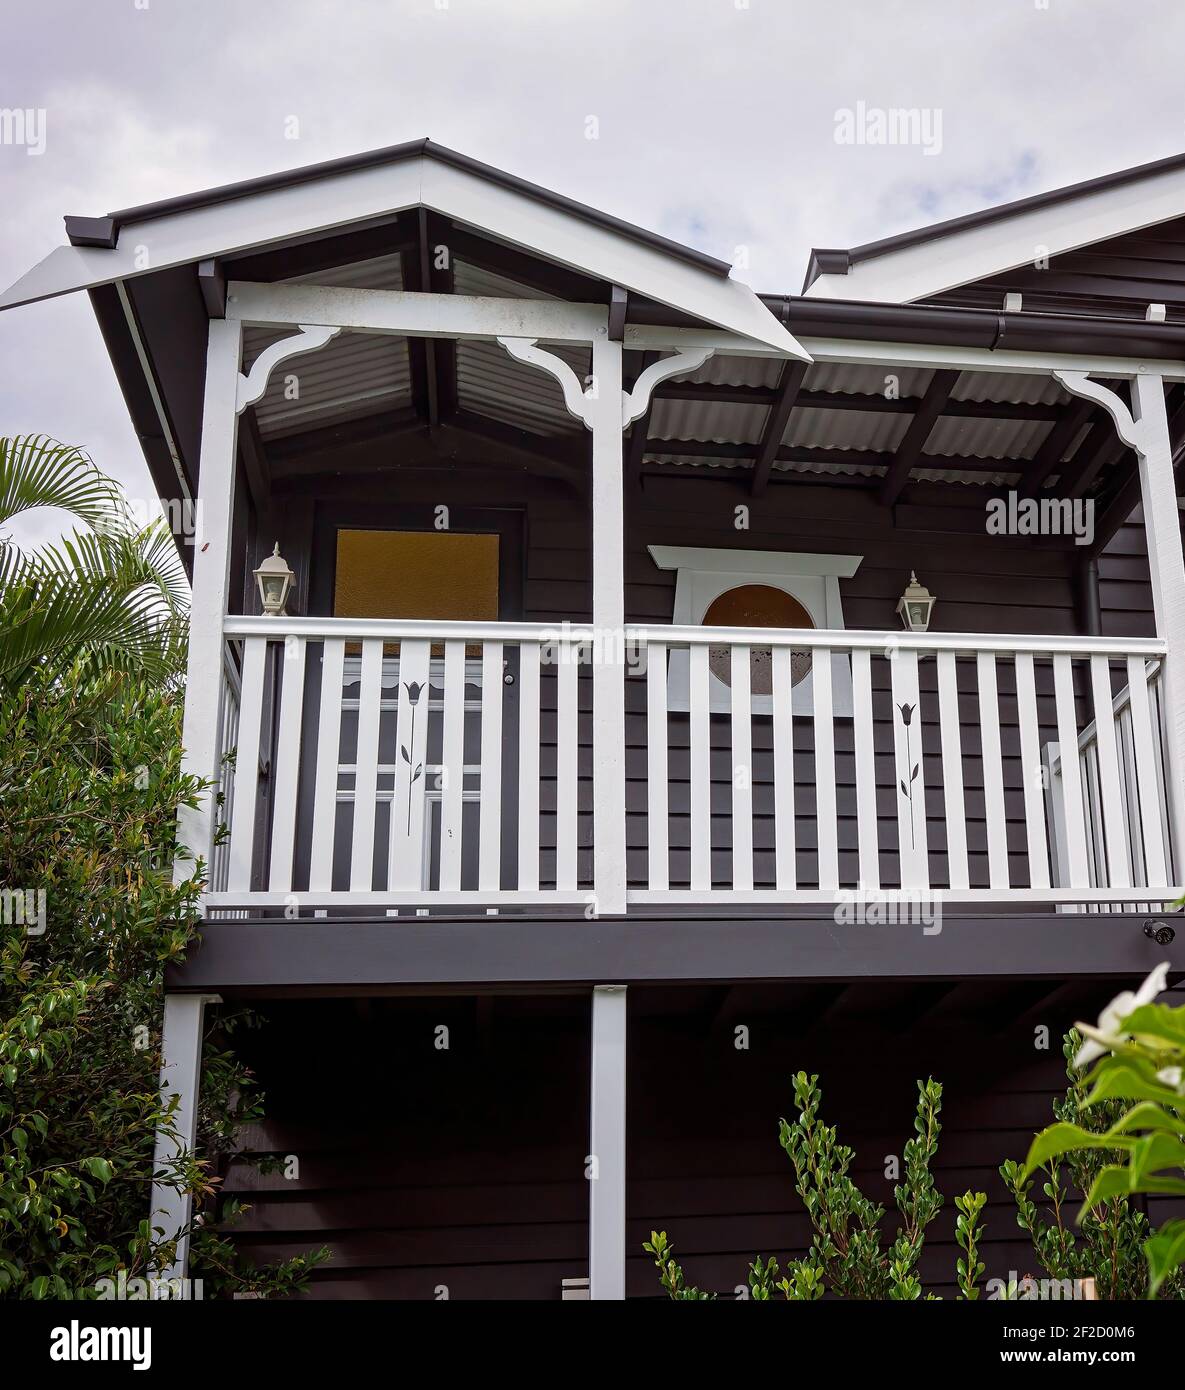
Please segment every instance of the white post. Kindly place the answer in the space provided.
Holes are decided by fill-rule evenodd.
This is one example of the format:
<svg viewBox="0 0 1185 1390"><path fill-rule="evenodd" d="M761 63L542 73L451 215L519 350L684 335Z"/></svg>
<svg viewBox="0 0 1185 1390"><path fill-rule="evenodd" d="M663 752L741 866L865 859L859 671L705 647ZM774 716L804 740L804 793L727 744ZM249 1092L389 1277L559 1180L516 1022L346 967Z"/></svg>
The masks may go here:
<svg viewBox="0 0 1185 1390"><path fill-rule="evenodd" d="M620 1300L625 1298L626 1173L626 986L602 985L594 988L592 1009L591 1094L589 1175L590 1185L589 1243L591 1300Z"/></svg>
<svg viewBox="0 0 1185 1390"><path fill-rule="evenodd" d="M592 617L600 651L594 650L593 681L594 885L597 914L623 914L626 909L624 621L624 514L622 396L622 344L609 340L603 328L593 340L592 365L594 399L588 404L592 436Z"/></svg>
<svg viewBox="0 0 1185 1390"><path fill-rule="evenodd" d="M227 610L230 568L230 542L238 427L237 400L241 346L241 323L236 319L210 320L197 496L198 504L183 733L183 772L213 781L217 779L223 659L223 620ZM200 856L209 866L214 834L214 791L209 792L197 809L180 808L179 837L195 858ZM178 860L175 872L179 880L193 870L185 861Z"/></svg>
<svg viewBox="0 0 1185 1390"><path fill-rule="evenodd" d="M1137 453L1157 634L1168 643L1162 678L1169 810L1176 882L1185 876L1185 567L1163 380L1159 373L1136 374L1132 383L1132 416L1139 426Z"/></svg>
<svg viewBox="0 0 1185 1390"><path fill-rule="evenodd" d="M150 1222L154 1229L162 1229L164 1239L178 1238L174 1263L157 1271L159 1277L172 1280L187 1277L189 1238L187 1230L192 1216L192 1198L172 1183L161 1181L166 1166L196 1147L198 1096L205 1004L216 1001L216 996L172 994L165 997L162 1042L161 1083L162 1101L178 1095L179 1103L173 1117L173 1133L157 1130L155 1149Z"/></svg>
<svg viewBox="0 0 1185 1390"><path fill-rule="evenodd" d="M198 504L183 732L182 771L213 782L217 781L223 678L223 624L229 592L231 530L238 427L237 403L242 330L238 319L210 320L209 327L197 499ZM205 996L166 995L163 1027L161 1085L182 1098L175 1119L176 1136L157 1132L154 1171L180 1148L192 1150L196 1142L197 1095ZM215 802L212 788L196 809L179 808L179 841L209 868L213 847ZM171 1185L153 1181L150 1224L163 1227L168 1239L188 1226L193 1202ZM186 1277L189 1237L180 1236L174 1265L159 1272L166 1278ZM178 857L173 870L177 882L191 874L193 865Z"/></svg>

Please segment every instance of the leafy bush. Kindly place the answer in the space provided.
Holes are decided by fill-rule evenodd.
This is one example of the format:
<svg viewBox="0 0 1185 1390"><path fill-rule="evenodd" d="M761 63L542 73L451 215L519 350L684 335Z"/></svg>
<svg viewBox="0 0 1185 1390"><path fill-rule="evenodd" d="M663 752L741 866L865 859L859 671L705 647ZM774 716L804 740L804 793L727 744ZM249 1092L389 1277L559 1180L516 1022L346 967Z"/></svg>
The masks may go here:
<svg viewBox="0 0 1185 1390"><path fill-rule="evenodd" d="M1051 1278L1062 1282L1093 1278L1098 1296L1103 1299L1132 1299L1146 1296L1149 1276L1142 1247L1153 1231L1146 1216L1125 1194L1113 1197L1090 1212L1075 1226L1069 1208L1093 1187L1103 1167L1119 1158L1118 1150L1085 1148L1065 1153L1062 1163L1052 1158L1042 1166L1041 1194L1048 1204L1041 1210L1031 1193L1036 1177L1015 1161L1005 1162L999 1171L1016 1202L1018 1225L1030 1236L1038 1265ZM1109 1102L1087 1108L1086 1071L1073 1063L1084 1039L1074 1030L1066 1036L1063 1048L1069 1085L1064 1098L1052 1105L1057 1121L1102 1134L1118 1122L1123 1113L1123 1103Z"/></svg>
<svg viewBox="0 0 1185 1390"><path fill-rule="evenodd" d="M1172 1219L1152 1234L1145 1218L1128 1205L1135 1193L1185 1197L1185 1009L1152 1002L1166 986L1168 963L1154 970L1137 993L1123 992L1105 1008L1097 1025L1077 1024L1085 1040L1070 1063L1073 1104L1057 1110L1058 1120L1035 1137L1022 1173L1016 1174L1018 1188L1040 1168L1051 1174L1044 1190L1058 1192L1058 1159L1064 1159L1084 1200L1077 1219L1088 1254L1111 1288L1125 1290L1109 1296L1132 1297L1146 1286L1148 1295L1183 1294L1181 1268L1185 1263L1185 1221ZM1039 1228L1038 1256L1066 1265L1081 1257L1072 1239L1062 1235L1059 1209L1056 1232ZM1141 1240L1147 1267L1143 1279L1133 1271Z"/></svg>
<svg viewBox="0 0 1185 1390"><path fill-rule="evenodd" d="M18 691L0 698L0 888L6 891L0 937L0 1296L93 1298L100 1278L140 1277L167 1262L171 1252L149 1220L155 1130L170 1123L158 1090L163 967L179 958L192 939L203 866L173 884L177 809L194 803L204 788L180 764L180 699L176 694L128 676L95 675L94 663L53 678L34 668ZM231 1144L235 1125L258 1112L259 1093L230 1050L214 1047L205 1069L200 1115L201 1141L215 1153ZM213 1227L197 1227L191 1272L205 1278L208 1295L234 1288L289 1290L318 1255L259 1273L243 1269ZM208 1212L217 1186L209 1161L189 1157L170 1174Z"/></svg>
<svg viewBox="0 0 1185 1390"><path fill-rule="evenodd" d="M919 1083L914 1137L904 1145L904 1180L893 1189L900 1220L898 1232L887 1250L884 1246L884 1207L866 1198L849 1175L854 1150L838 1142L836 1128L819 1122L821 1098L817 1077L800 1072L794 1078L796 1121L780 1120L779 1139L794 1168L796 1183L814 1233L805 1257L790 1261L781 1280L777 1260L757 1258L748 1268L749 1297L759 1301L768 1301L774 1288L791 1301L818 1299L826 1291L839 1298L862 1300L914 1300L923 1296L917 1268L927 1229L944 1204L930 1170L937 1150L943 1087L932 1079ZM977 1256L985 1194L968 1192L957 1198L956 1238L962 1252L956 1269L961 1299L978 1298L978 1280L984 1268ZM687 1284L665 1231L653 1232L643 1248L654 1257L662 1285L673 1300L696 1300L716 1297Z"/></svg>

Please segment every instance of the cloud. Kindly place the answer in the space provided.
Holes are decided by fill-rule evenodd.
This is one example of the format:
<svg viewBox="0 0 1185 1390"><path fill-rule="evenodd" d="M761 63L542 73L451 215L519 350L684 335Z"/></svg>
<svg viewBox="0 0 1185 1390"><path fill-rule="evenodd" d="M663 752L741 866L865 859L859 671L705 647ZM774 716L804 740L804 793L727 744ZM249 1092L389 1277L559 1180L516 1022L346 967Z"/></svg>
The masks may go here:
<svg viewBox="0 0 1185 1390"><path fill-rule="evenodd" d="M517 174L730 259L744 247L747 280L763 291L797 291L811 245L854 245L914 226L1175 152L1185 144L1177 57L1185 46L1185 7L1173 0L1144 0L1137 26L1127 0L850 0L825 8L795 0L400 0L254 0L248 5L227 0L61 0L53 5L15 7L7 16L0 107L45 108L48 124L44 156L0 145L0 279L6 285L62 241L62 214L92 213L426 135ZM85 299L0 315L1 430L38 429L87 444L100 462L143 494L148 478ZM859 103L942 112L942 154L927 158L918 147L837 145L836 112Z"/></svg>

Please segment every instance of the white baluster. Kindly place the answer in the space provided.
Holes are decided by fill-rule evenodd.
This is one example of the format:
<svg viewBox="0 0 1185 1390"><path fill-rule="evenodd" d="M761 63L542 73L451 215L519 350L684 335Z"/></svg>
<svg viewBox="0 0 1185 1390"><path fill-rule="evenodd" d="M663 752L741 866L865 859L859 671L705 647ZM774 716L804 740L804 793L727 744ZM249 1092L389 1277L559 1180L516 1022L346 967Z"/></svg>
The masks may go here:
<svg viewBox="0 0 1185 1390"><path fill-rule="evenodd" d="M390 888L420 890L426 886L424 827L427 739L430 702L429 680L430 666L430 644L424 640L405 640L400 645L394 784L391 806L388 865L388 884Z"/></svg>
<svg viewBox="0 0 1185 1390"><path fill-rule="evenodd" d="M462 887L464 762L466 703L466 643L455 638L445 643L443 674L442 765L439 886L442 891L456 891Z"/></svg>
<svg viewBox="0 0 1185 1390"><path fill-rule="evenodd" d="M813 715L815 750L817 829L819 889L828 891L837 889L839 881L838 860L838 834L835 774L832 687L832 655L830 649L815 647L812 668Z"/></svg>
<svg viewBox="0 0 1185 1390"><path fill-rule="evenodd" d="M1003 769L997 677L995 655L989 652L979 652L977 656L977 669L983 780L990 889L1007 889L1010 883L1008 859L1007 830L1003 782Z"/></svg>
<svg viewBox="0 0 1185 1390"><path fill-rule="evenodd" d="M374 871L373 867L379 740L379 724L382 687L383 643L381 639L365 639L362 644L352 839L350 881L351 890L369 890L373 888Z"/></svg>
<svg viewBox="0 0 1185 1390"><path fill-rule="evenodd" d="M949 887L954 890L969 889L969 870L966 829L965 795L963 771L957 659L954 652L937 653L937 668L948 866Z"/></svg>
<svg viewBox="0 0 1185 1390"><path fill-rule="evenodd" d="M326 638L323 646L309 886L311 891L330 891L332 887L333 856L336 831L345 641Z"/></svg>
<svg viewBox="0 0 1185 1390"><path fill-rule="evenodd" d="M1096 655L1091 658L1091 671L1102 812L1106 847L1107 882L1110 887L1130 887L1128 848L1124 832L1122 791L1120 785L1119 766L1110 675L1110 663L1106 656Z"/></svg>
<svg viewBox="0 0 1185 1390"><path fill-rule="evenodd" d="M1153 734L1153 723L1144 658L1129 657L1127 663L1129 693L1132 722L1132 736L1135 752L1136 776L1139 797L1147 882L1148 887L1168 887L1168 871L1164 847L1165 841L1161 802L1158 793L1157 763Z"/></svg>
<svg viewBox="0 0 1185 1390"><path fill-rule="evenodd" d="M1078 732L1073 683L1072 658L1060 652L1053 659L1059 750L1059 759L1066 851L1066 886L1074 888L1088 888L1090 884L1078 742Z"/></svg>
<svg viewBox="0 0 1185 1390"><path fill-rule="evenodd" d="M234 780L234 818L231 825L228 864L228 888L232 890L248 890L253 886L251 881L259 775L263 703L268 642L266 638L252 637L245 640L238 744Z"/></svg>
<svg viewBox="0 0 1185 1390"><path fill-rule="evenodd" d="M750 647L734 644L731 649L731 683L730 716L732 771L732 886L735 890L751 890L753 885L752 756L750 680Z"/></svg>
<svg viewBox="0 0 1185 1390"><path fill-rule="evenodd" d="M650 642L647 649L647 795L648 887L653 890L666 890L669 886L668 745L667 646L660 642Z"/></svg>
<svg viewBox="0 0 1185 1390"><path fill-rule="evenodd" d="M290 892L293 886L293 865L300 762L306 647L305 638L293 636L283 642L282 685L273 780L273 823L269 885L271 891Z"/></svg>
<svg viewBox="0 0 1185 1390"><path fill-rule="evenodd" d="M518 888L524 891L533 891L539 888L540 810L540 642L522 642L520 650L519 691L519 771Z"/></svg>
<svg viewBox="0 0 1185 1390"><path fill-rule="evenodd" d="M1047 889L1050 885L1049 861L1042 782L1042 764L1037 716L1037 702L1034 663L1032 653L1018 653L1015 659L1015 671L1021 751L1024 803L1030 887Z"/></svg>
<svg viewBox="0 0 1185 1390"><path fill-rule="evenodd" d="M479 889L496 891L500 885L502 799L501 776L503 709L503 643L486 641L483 650L482 676L481 755L481 792L479 826Z"/></svg>
<svg viewBox="0 0 1185 1390"><path fill-rule="evenodd" d="M852 651L853 723L855 787L856 796L860 886L866 890L878 890L880 885L879 841L877 816L875 750L871 677L871 654L866 648Z"/></svg>
<svg viewBox="0 0 1185 1390"><path fill-rule="evenodd" d="M793 890L797 887L796 859L795 787L794 783L792 651L784 647L776 647L772 653L772 687L774 772L775 846L776 887L780 890Z"/></svg>
<svg viewBox="0 0 1185 1390"><path fill-rule="evenodd" d="M711 839L711 751L709 705L709 647L696 643L690 650L690 707L689 730L690 798L690 881L692 889L707 891L712 888Z"/></svg>
<svg viewBox="0 0 1185 1390"><path fill-rule="evenodd" d="M925 781L917 654L913 649L901 648L890 664L891 668L895 746L895 792L898 814L898 833L901 885L905 889L929 889L929 884Z"/></svg>
<svg viewBox="0 0 1185 1390"><path fill-rule="evenodd" d="M577 889L578 766L579 729L578 708L578 680L579 672L578 649L570 643L557 643L557 708L556 731L557 756L556 859L556 886L558 890L573 890Z"/></svg>

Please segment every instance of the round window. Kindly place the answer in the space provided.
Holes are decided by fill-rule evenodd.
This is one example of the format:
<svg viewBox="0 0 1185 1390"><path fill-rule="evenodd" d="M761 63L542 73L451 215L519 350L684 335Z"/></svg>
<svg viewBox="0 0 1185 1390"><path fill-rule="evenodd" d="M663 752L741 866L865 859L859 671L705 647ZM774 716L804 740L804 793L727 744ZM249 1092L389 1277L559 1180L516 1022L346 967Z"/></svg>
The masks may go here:
<svg viewBox="0 0 1185 1390"><path fill-rule="evenodd" d="M798 628L813 629L815 625L803 604L784 590L765 584L744 584L726 591L711 602L702 619L703 626ZM772 654L770 649L751 648L751 683L752 695L772 695ZM731 685L731 655L728 647L712 647L709 656L710 670L726 685ZM798 685L811 669L811 651L801 650L792 652L792 683Z"/></svg>

